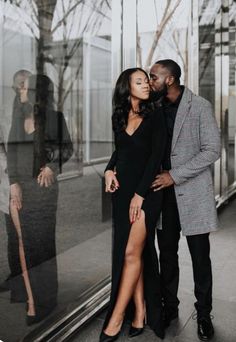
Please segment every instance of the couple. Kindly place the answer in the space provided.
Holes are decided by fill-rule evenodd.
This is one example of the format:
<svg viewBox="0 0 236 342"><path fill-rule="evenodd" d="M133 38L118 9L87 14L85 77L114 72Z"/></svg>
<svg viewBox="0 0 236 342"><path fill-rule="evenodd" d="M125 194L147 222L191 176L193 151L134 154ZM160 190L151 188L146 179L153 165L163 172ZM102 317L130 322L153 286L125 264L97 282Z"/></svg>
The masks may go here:
<svg viewBox="0 0 236 342"><path fill-rule="evenodd" d="M128 337L141 335L145 321L159 338L164 338L165 330L173 319L177 318L179 301L177 295L179 279L178 254L178 245L181 230L186 237L192 260L195 289L198 330L199 339L205 341L210 340L215 335L210 316L212 305L212 276L210 256L209 232L217 230L217 218L211 172L211 165L220 157L220 142L219 131L209 102L202 98L193 94L189 89L180 85L181 70L178 64L171 59L157 61L150 69L150 79L145 71L139 68L126 69L117 80L113 99L114 109L112 119L115 141L115 150L105 170L106 191L112 193L114 232L113 239L112 286L110 303L106 319L100 337L100 342L114 341L118 338L124 319L132 321ZM160 213L162 213L162 229L157 229L157 235L160 254L160 274L158 258L155 247L155 232ZM155 101L150 101L150 95L156 95Z"/></svg>

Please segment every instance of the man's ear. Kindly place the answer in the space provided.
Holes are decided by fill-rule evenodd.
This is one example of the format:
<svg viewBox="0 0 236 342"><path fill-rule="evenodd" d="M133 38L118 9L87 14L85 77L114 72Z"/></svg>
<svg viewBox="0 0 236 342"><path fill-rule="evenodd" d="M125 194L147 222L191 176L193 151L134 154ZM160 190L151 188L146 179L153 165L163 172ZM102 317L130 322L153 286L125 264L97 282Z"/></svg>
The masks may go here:
<svg viewBox="0 0 236 342"><path fill-rule="evenodd" d="M173 85L175 81L175 80L174 76L171 75L166 78L166 83L168 87Z"/></svg>

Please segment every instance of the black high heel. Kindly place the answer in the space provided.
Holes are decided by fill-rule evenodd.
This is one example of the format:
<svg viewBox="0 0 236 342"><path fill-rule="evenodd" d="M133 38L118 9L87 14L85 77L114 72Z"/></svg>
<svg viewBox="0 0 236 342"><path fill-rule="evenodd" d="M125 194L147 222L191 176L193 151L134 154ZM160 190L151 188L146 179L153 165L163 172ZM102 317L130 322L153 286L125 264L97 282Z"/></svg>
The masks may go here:
<svg viewBox="0 0 236 342"><path fill-rule="evenodd" d="M99 342L112 342L117 340L120 334L121 330L115 335L111 336L104 333L103 331L101 332Z"/></svg>
<svg viewBox="0 0 236 342"><path fill-rule="evenodd" d="M142 334L144 330L144 327L140 328L133 327L132 324L129 330L129 337L132 338Z"/></svg>
<svg viewBox="0 0 236 342"><path fill-rule="evenodd" d="M146 310L145 308L145 313L143 323L143 327L138 327L140 328L134 327L133 328L132 323L129 330L129 336L130 338L135 337L142 334L143 333L145 324L147 324Z"/></svg>

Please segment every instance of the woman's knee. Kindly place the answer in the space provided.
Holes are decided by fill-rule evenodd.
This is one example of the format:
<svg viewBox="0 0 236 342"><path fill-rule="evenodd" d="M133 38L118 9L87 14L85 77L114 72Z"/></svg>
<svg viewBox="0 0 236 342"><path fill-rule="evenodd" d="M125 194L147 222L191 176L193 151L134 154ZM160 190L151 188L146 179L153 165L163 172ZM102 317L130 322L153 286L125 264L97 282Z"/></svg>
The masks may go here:
<svg viewBox="0 0 236 342"><path fill-rule="evenodd" d="M132 264L138 261L140 257L140 253L138 253L137 246L136 246L133 244L129 244L126 249L125 256L125 263L130 264Z"/></svg>

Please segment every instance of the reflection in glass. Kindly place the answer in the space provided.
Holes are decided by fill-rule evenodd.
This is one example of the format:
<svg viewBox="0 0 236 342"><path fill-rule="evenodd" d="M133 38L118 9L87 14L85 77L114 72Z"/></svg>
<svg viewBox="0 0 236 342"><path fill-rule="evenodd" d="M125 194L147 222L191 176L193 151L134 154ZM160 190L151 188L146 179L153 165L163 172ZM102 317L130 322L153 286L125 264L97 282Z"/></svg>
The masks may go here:
<svg viewBox="0 0 236 342"><path fill-rule="evenodd" d="M190 2L185 0L157 1L150 0L146 1L138 0L137 23L138 32L137 35L137 65L143 67L144 67L147 71L156 60L170 58L176 61L181 67L183 71L183 76L182 74L184 84L187 85L188 74L188 19L190 11Z"/></svg>
<svg viewBox="0 0 236 342"><path fill-rule="evenodd" d="M102 195L103 188L102 184L104 164L112 149L111 106L111 1L97 0L76 1L72 0L20 1L8 1L0 0L0 109L4 124L4 141L9 134L8 152L9 174L10 180L15 172L14 165L26 179L20 180L21 186L16 191L22 191L22 208L19 212L17 231L10 217L6 215L8 235L7 239L3 214L0 222L2 226L1 233L1 272L0 285L5 282L10 270L12 274L10 284L12 302L33 297L35 305L52 308L57 301L57 305L51 316L66 309L69 304L76 305L76 300L82 293L107 276L110 272L110 235L111 223L106 206L107 198ZM0 325L3 340L15 339L28 333L25 321L26 310L24 305L15 304L9 305L9 292L5 291L0 299L0 316L5 315L8 324ZM45 108L46 117L47 131L53 133L53 139L48 136L43 139L44 122L39 121L38 130L32 131L32 112L41 110L38 101L38 86L28 89L34 78L38 79L43 75L52 81L54 90L53 109ZM52 166L54 181L48 188L38 186L37 179L39 173L38 164L42 162L41 156L46 157L48 164L60 155L56 170ZM56 129L62 125L67 128L73 147L73 153L66 154L59 138L61 153L57 154L58 141L53 140L61 131ZM22 236L29 281L24 282L19 256L19 240ZM26 80L17 81L17 97L12 88L12 79L17 70L27 70ZM30 100L22 104L19 100L19 91L25 91ZM42 252L37 251L39 239L46 239L41 244ZM8 263L6 243L9 242L9 256L12 262ZM26 290L26 283L30 284L32 296ZM15 161L14 155L24 155ZM36 134L38 143L32 137ZM5 200L7 209L10 203ZM45 284L42 279L49 279ZM40 281L36 280L40 273ZM9 329L10 324L15 329Z"/></svg>
<svg viewBox="0 0 236 342"><path fill-rule="evenodd" d="M236 117L235 113L236 103L236 67L235 69L236 61L236 4L234 1L229 8L229 99L228 122L228 165L227 163L228 169L228 184L231 185L235 182L236 176L236 151L235 147L236 139Z"/></svg>
<svg viewBox="0 0 236 342"><path fill-rule="evenodd" d="M27 302L27 325L38 322L50 313L57 304L57 276L55 232L58 190L57 175L60 171L61 167L71 156L73 151L72 145L65 121L62 113L54 111L53 104L54 98L52 81L46 76L40 75L26 77L26 73L20 71L14 76L15 81L21 76L25 76L25 80L16 88L17 94L14 103L11 129L9 134L7 154L7 163L10 186L10 214L7 218L8 244L8 254L11 270L10 286L12 302Z"/></svg>

